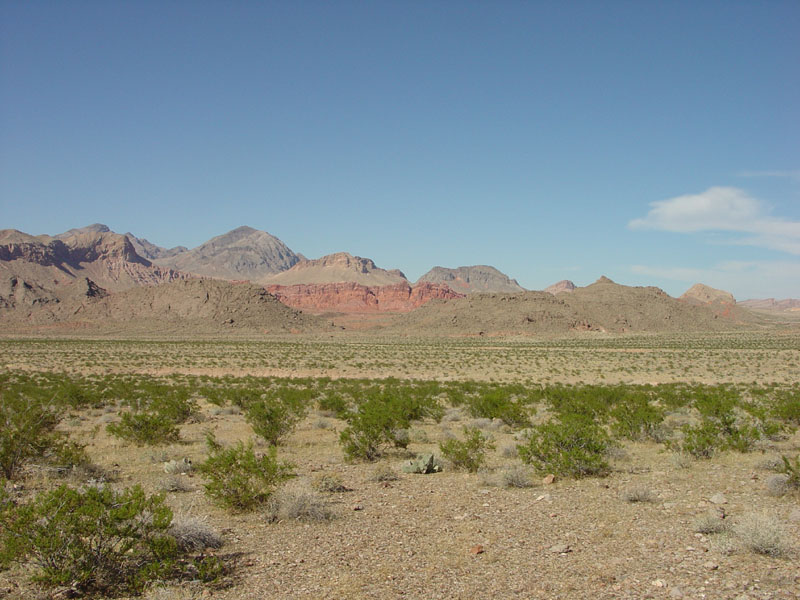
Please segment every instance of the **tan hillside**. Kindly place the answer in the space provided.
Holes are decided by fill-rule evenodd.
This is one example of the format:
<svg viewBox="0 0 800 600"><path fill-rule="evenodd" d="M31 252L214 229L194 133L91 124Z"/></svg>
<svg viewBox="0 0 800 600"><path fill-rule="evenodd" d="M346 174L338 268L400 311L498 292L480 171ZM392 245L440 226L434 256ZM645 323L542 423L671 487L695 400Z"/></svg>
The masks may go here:
<svg viewBox="0 0 800 600"><path fill-rule="evenodd" d="M0 322L5 328L15 329L27 326L58 325L123 334L132 332L160 334L166 332L209 333L235 332L243 330L264 333L323 331L331 327L326 321L287 307L261 287L250 284L237 284L223 281L194 279L156 286L140 287L112 294L98 288L90 281L73 284L74 288L69 296L30 310L0 311Z"/></svg>
<svg viewBox="0 0 800 600"><path fill-rule="evenodd" d="M325 256L319 259L301 261L288 270L273 276L262 282L268 285L325 284L331 283L350 282L366 286L382 286L408 282L403 273L397 270L388 271L377 267L372 260L342 252Z"/></svg>
<svg viewBox="0 0 800 600"><path fill-rule="evenodd" d="M687 290L679 299L690 303L709 304L736 304L734 296L730 293L723 290L719 290L703 284L697 283Z"/></svg>
<svg viewBox="0 0 800 600"><path fill-rule="evenodd" d="M614 333L643 332L717 331L733 329L756 322L757 318L747 311L733 307L716 308L689 304L671 297L658 288L623 286L603 277L592 285L575 289L572 293L555 295L543 292L529 292L518 294L489 294L445 301L433 301L411 313L397 317L391 327L399 332L456 335L494 334L517 335L562 334L577 331L593 331Z"/></svg>

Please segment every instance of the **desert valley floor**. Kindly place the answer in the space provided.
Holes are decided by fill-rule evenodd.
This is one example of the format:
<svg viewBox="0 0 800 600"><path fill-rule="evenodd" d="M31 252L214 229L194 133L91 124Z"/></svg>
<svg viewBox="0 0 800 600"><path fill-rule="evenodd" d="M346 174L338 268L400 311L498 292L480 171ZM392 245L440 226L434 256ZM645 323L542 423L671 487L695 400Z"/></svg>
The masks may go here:
<svg viewBox="0 0 800 600"><path fill-rule="evenodd" d="M706 459L681 451L681 429L697 423L705 397L735 397L769 406L769 402L797 403L800 377L800 337L791 331L638 335L587 335L545 339L423 339L296 335L263 339L185 340L28 338L0 340L0 368L6 392L28 381L58 390L63 380L104 400L64 410L58 428L83 445L94 469L60 475L32 464L12 492L20 502L64 482L79 486L98 476L115 489L139 483L148 494L163 492L177 522L211 532L223 545L201 551L222 558L227 571L212 584L190 579L146 586L144 596L151 599L234 598L796 598L800 593L800 494L778 485L781 456L797 457L800 443L796 422L754 439L747 452L721 449ZM609 469L599 477L552 476L521 460L527 432L556 417L558 390L594 390L606 399L645 392L664 415L659 436L614 439L605 456ZM210 431L223 446L254 438L256 452L267 452L266 442L255 435L243 404L219 391L234 389L257 393L296 389L309 391L301 421L278 443L277 458L290 463L295 476L279 487L268 504L246 511L228 510L205 495L206 478L195 469L169 470L186 459L199 466L207 457L206 434ZM392 392L433 399L440 413L413 420L406 430L405 448L386 446L374 460L348 460L339 437L361 397ZM139 445L111 434L107 428L132 409L121 393L101 393L123 383L131 389L153 385L185 389L195 407L173 442ZM468 426L492 443L478 472L459 470L441 454L440 444L465 437ZM0 572L0 598L34 598L69 593L69 586L39 587L29 582L27 566L15 564ZM479 416L478 399L500 397L525 408L529 423ZM425 474L403 472L412 457L433 452L443 471ZM350 406L337 413L334 399Z"/></svg>

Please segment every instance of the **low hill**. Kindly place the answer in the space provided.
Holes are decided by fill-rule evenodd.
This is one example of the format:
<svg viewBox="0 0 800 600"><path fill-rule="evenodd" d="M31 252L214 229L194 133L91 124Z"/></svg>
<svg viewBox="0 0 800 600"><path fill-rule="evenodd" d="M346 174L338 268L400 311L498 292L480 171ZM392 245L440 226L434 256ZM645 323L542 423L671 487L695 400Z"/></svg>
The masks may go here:
<svg viewBox="0 0 800 600"><path fill-rule="evenodd" d="M48 325L57 329L79 328L83 330L111 332L122 335L130 332L160 334L167 332L192 334L243 331L269 333L324 331L330 329L330 324L320 318L305 314L284 305L260 286L212 280L195 279L156 286L140 287L112 294L98 288L89 280L76 287L72 295L26 311L0 311L0 322L7 331Z"/></svg>
<svg viewBox="0 0 800 600"><path fill-rule="evenodd" d="M401 283L408 283L403 273L396 269L388 271L376 266L372 260L342 252L325 256L319 259L300 261L291 268L283 272L270 277L263 282L267 285L278 285L287 286L301 284L323 284L347 282L355 283L365 286L383 286Z"/></svg>
<svg viewBox="0 0 800 600"><path fill-rule="evenodd" d="M455 291L463 294L486 293L521 292L525 290L515 280L493 267L485 265L476 265L474 266L465 266L454 268L435 267L418 279L417 283L443 283Z"/></svg>
<svg viewBox="0 0 800 600"><path fill-rule="evenodd" d="M433 301L410 313L396 317L390 327L392 331L414 334L466 335L486 334L525 335L562 334L578 331L617 332L665 332L730 330L752 323L757 319L747 311L730 306L720 310L712 307L688 304L671 297L657 287L625 287L603 277L592 285L575 289L572 293L555 295L544 292L528 292L516 294L486 294L445 301Z"/></svg>

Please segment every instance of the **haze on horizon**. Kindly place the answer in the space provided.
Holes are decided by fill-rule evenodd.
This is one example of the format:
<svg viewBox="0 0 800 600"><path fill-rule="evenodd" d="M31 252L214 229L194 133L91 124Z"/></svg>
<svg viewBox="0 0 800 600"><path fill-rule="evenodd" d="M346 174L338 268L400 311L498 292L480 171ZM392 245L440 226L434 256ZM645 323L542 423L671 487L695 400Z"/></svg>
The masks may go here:
<svg viewBox="0 0 800 600"><path fill-rule="evenodd" d="M603 274L625 285L657 285L676 297L697 281L729 291L738 299L800 297L800 56L800 3L568 3L238 3L201 3L2 3L0 15L0 228L54 234L99 221L162 246L194 246L243 224L267 231L310 258L341 251L373 259L381 268L399 268L413 281L433 266L491 264L532 290L566 278L584 286Z"/></svg>

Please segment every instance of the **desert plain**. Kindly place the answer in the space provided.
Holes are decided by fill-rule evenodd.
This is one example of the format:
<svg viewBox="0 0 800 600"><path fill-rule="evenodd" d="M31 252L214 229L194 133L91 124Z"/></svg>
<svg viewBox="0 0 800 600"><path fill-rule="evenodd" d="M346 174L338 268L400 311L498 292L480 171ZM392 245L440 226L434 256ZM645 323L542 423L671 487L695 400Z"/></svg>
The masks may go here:
<svg viewBox="0 0 800 600"><path fill-rule="evenodd" d="M762 398L768 411L773 392L796 403L800 389L800 338L792 328L766 331L624 335L578 335L534 339L466 337L459 339L307 334L226 339L159 339L120 336L4 338L0 342L4 385L28 377L65 377L89 390L113 379L187 388L196 407L173 442L139 445L112 435L107 428L130 408L121 397L109 397L93 406L64 410L58 428L83 446L94 468L61 473L31 464L12 492L21 500L66 481L80 486L99 476L112 488L140 484L148 494L163 493L176 522L189 523L212 534L219 547L200 550L223 560L226 572L211 584L189 579L150 584L142 591L146 599L222 598L796 598L800 593L800 497L796 489L778 488L776 471L783 456L796 458L800 445L796 423L757 437L745 452L724 449L699 458L680 450L681 428L699 421L697 407L668 399L685 394L697 399L710 390L726 390L743 399ZM579 477L551 474L521 460L518 446L525 444L526 432L556 417L549 390L601 389L609 396L645 389L664 415L659 436L630 439L616 435L605 456L608 467L602 474ZM185 459L198 466L206 459L208 431L224 446L253 439L256 452L266 452L268 444L255 434L244 409L207 391L231 388L261 391L292 388L309 391L302 417L277 446L277 458L291 464L294 476L273 490L271 502L250 510L229 510L206 496L203 475L189 466L184 473L164 472ZM355 411L361 391L396 389L400 395L418 387L440 408L436 415L410 421L403 447L388 445L370 460L348 458L339 437L349 422L331 407L331 398L345 397L346 410ZM443 456L439 445L466 436L465 427L475 428L491 443L477 472L459 469ZM68 594L68 587L42 587L28 581L29 565L15 564L0 572L0 596L30 598ZM527 424L477 416L468 399L496 393L526 408ZM402 471L415 456L432 452L441 471L424 474ZM775 545L759 549L751 537L766 533Z"/></svg>

